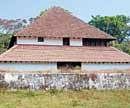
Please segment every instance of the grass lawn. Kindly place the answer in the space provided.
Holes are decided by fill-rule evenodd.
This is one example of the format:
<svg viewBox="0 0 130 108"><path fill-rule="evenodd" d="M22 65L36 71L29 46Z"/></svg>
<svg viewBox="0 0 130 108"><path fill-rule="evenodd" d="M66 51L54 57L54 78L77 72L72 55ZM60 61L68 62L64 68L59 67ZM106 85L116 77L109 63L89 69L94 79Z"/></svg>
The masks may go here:
<svg viewBox="0 0 130 108"><path fill-rule="evenodd" d="M0 108L130 108L130 90L109 90L105 91L101 90L91 90L73 91L59 91L53 90L45 92L46 91L39 91L31 92L27 91L23 90L25 91L7 91L3 93L0 93Z"/></svg>

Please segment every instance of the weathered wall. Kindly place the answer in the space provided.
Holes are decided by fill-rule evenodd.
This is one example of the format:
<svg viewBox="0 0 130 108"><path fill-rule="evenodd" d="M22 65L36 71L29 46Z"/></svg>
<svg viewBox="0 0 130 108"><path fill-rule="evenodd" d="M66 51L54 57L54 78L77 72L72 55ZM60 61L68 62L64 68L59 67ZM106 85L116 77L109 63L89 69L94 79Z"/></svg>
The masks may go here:
<svg viewBox="0 0 130 108"><path fill-rule="evenodd" d="M94 64L82 63L82 70L93 71L107 70L111 70L116 69L120 70L129 69L130 67L130 63L128 64L123 63L125 64L121 63L123 64L120 63L116 63L108 64L110 63L102 64Z"/></svg>
<svg viewBox="0 0 130 108"><path fill-rule="evenodd" d="M9 88L17 89L19 88L23 89L27 88L34 89L43 89L47 90L52 88L61 89L89 89L93 88L100 89L120 89L125 88L129 89L130 87L130 74L122 73L107 73L83 74L45 74L39 73L35 74L31 73L26 74L24 73L0 73L0 86L3 87L3 86Z"/></svg>
<svg viewBox="0 0 130 108"><path fill-rule="evenodd" d="M63 43L62 38L56 39L58 38L44 38L44 42L38 42L37 38L38 39L39 38L33 37L29 38L29 37L24 38L22 37L18 38L20 37L17 37L17 44L27 44L40 45L63 45Z"/></svg>
<svg viewBox="0 0 130 108"><path fill-rule="evenodd" d="M0 63L0 70L7 70L22 71L57 71L57 63L55 62L51 62L53 63ZM85 71L85 70L90 71L94 71L109 70L115 70L113 69L119 70L130 69L130 64L92 64L82 63L81 69L83 70L81 71Z"/></svg>
<svg viewBox="0 0 130 108"><path fill-rule="evenodd" d="M63 45L63 39L61 38L44 38L44 42L38 42L37 37L17 37L17 44L27 44L40 45ZM70 46L82 46L82 39L70 39Z"/></svg>
<svg viewBox="0 0 130 108"><path fill-rule="evenodd" d="M57 70L57 64L55 63L0 63L0 69L3 70L7 70L22 71L46 71L50 70L51 71L52 70L54 70L52 71Z"/></svg>

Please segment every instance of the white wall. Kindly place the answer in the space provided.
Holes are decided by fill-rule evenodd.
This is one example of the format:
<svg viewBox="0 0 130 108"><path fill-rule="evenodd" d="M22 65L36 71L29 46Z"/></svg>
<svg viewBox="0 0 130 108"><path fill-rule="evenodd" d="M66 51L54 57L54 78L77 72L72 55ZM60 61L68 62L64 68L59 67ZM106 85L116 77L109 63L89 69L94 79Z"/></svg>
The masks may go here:
<svg viewBox="0 0 130 108"><path fill-rule="evenodd" d="M5 70L9 70L24 71L42 71L55 70L53 71L57 70L57 64L55 63L34 63L36 64L32 63L34 64L30 63L31 64L27 63L0 63L0 69Z"/></svg>
<svg viewBox="0 0 130 108"><path fill-rule="evenodd" d="M26 38L28 37L24 38L20 37L20 39L18 36L17 40L17 44L27 44L40 45L63 45L63 42L61 38L57 39L58 38L44 38L44 42L38 42L37 38L35 37L31 38L33 37L29 38Z"/></svg>
<svg viewBox="0 0 130 108"><path fill-rule="evenodd" d="M125 69L130 69L130 64L94 64L82 63L82 70L86 70L91 71L96 70L94 71L102 70L106 70L113 69L111 70L116 69L122 70Z"/></svg>
<svg viewBox="0 0 130 108"><path fill-rule="evenodd" d="M40 45L63 45L63 39L61 38L44 38L44 42L38 42L37 37L17 37L17 44L27 44ZM70 46L82 46L82 39L70 39Z"/></svg>
<svg viewBox="0 0 130 108"><path fill-rule="evenodd" d="M51 70L49 71L56 72L57 70L57 63L29 63L31 64L27 63L0 63L0 69L4 70L8 70L21 71L46 71ZM109 70L112 69L110 70L117 69L121 70L126 69L130 69L130 64L94 64L82 63L82 70L93 71L105 70Z"/></svg>
<svg viewBox="0 0 130 108"><path fill-rule="evenodd" d="M70 39L70 46L82 46L82 39Z"/></svg>

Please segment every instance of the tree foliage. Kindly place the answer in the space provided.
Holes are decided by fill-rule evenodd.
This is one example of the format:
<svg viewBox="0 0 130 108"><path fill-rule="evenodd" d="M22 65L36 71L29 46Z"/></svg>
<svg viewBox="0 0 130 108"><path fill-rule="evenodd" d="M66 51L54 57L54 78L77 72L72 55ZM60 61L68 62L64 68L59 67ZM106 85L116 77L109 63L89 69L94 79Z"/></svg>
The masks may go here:
<svg viewBox="0 0 130 108"><path fill-rule="evenodd" d="M130 17L124 15L110 16L102 16L98 15L96 16L92 16L92 18L89 22L89 24L90 24L109 34L112 35L112 36L117 38L117 42L114 43L113 46L129 54L130 54L130 27L129 25L130 21Z"/></svg>
<svg viewBox="0 0 130 108"><path fill-rule="evenodd" d="M13 33L22 29L28 25L30 23L31 23L37 19L35 18L29 18L28 20L24 19L19 19L13 20L1 19L0 17L0 53L1 53L7 50L7 48L9 44L10 39Z"/></svg>
<svg viewBox="0 0 130 108"><path fill-rule="evenodd" d="M130 54L130 41L125 41L127 42L122 42L121 44L117 43L115 43L112 45L120 50L122 50L122 51L127 53Z"/></svg>
<svg viewBox="0 0 130 108"><path fill-rule="evenodd" d="M124 16L125 15L110 16L102 16L98 15L96 16L92 16L92 18L89 22L89 24L90 24L109 34L112 35L112 36L117 38L118 43L121 43L127 40L128 40L128 38L130 34L130 26L129 28L128 24L130 21L130 17Z"/></svg>
<svg viewBox="0 0 130 108"><path fill-rule="evenodd" d="M10 40L11 36L11 34L2 34L1 32L0 37L0 53L2 53L7 50Z"/></svg>

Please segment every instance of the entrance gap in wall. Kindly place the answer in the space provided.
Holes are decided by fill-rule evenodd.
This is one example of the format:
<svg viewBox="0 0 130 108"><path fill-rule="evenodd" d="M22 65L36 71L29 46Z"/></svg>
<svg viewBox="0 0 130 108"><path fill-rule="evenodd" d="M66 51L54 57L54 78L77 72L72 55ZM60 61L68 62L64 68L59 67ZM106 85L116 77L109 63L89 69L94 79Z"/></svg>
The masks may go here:
<svg viewBox="0 0 130 108"><path fill-rule="evenodd" d="M60 70L81 70L81 62L57 62L57 69Z"/></svg>

